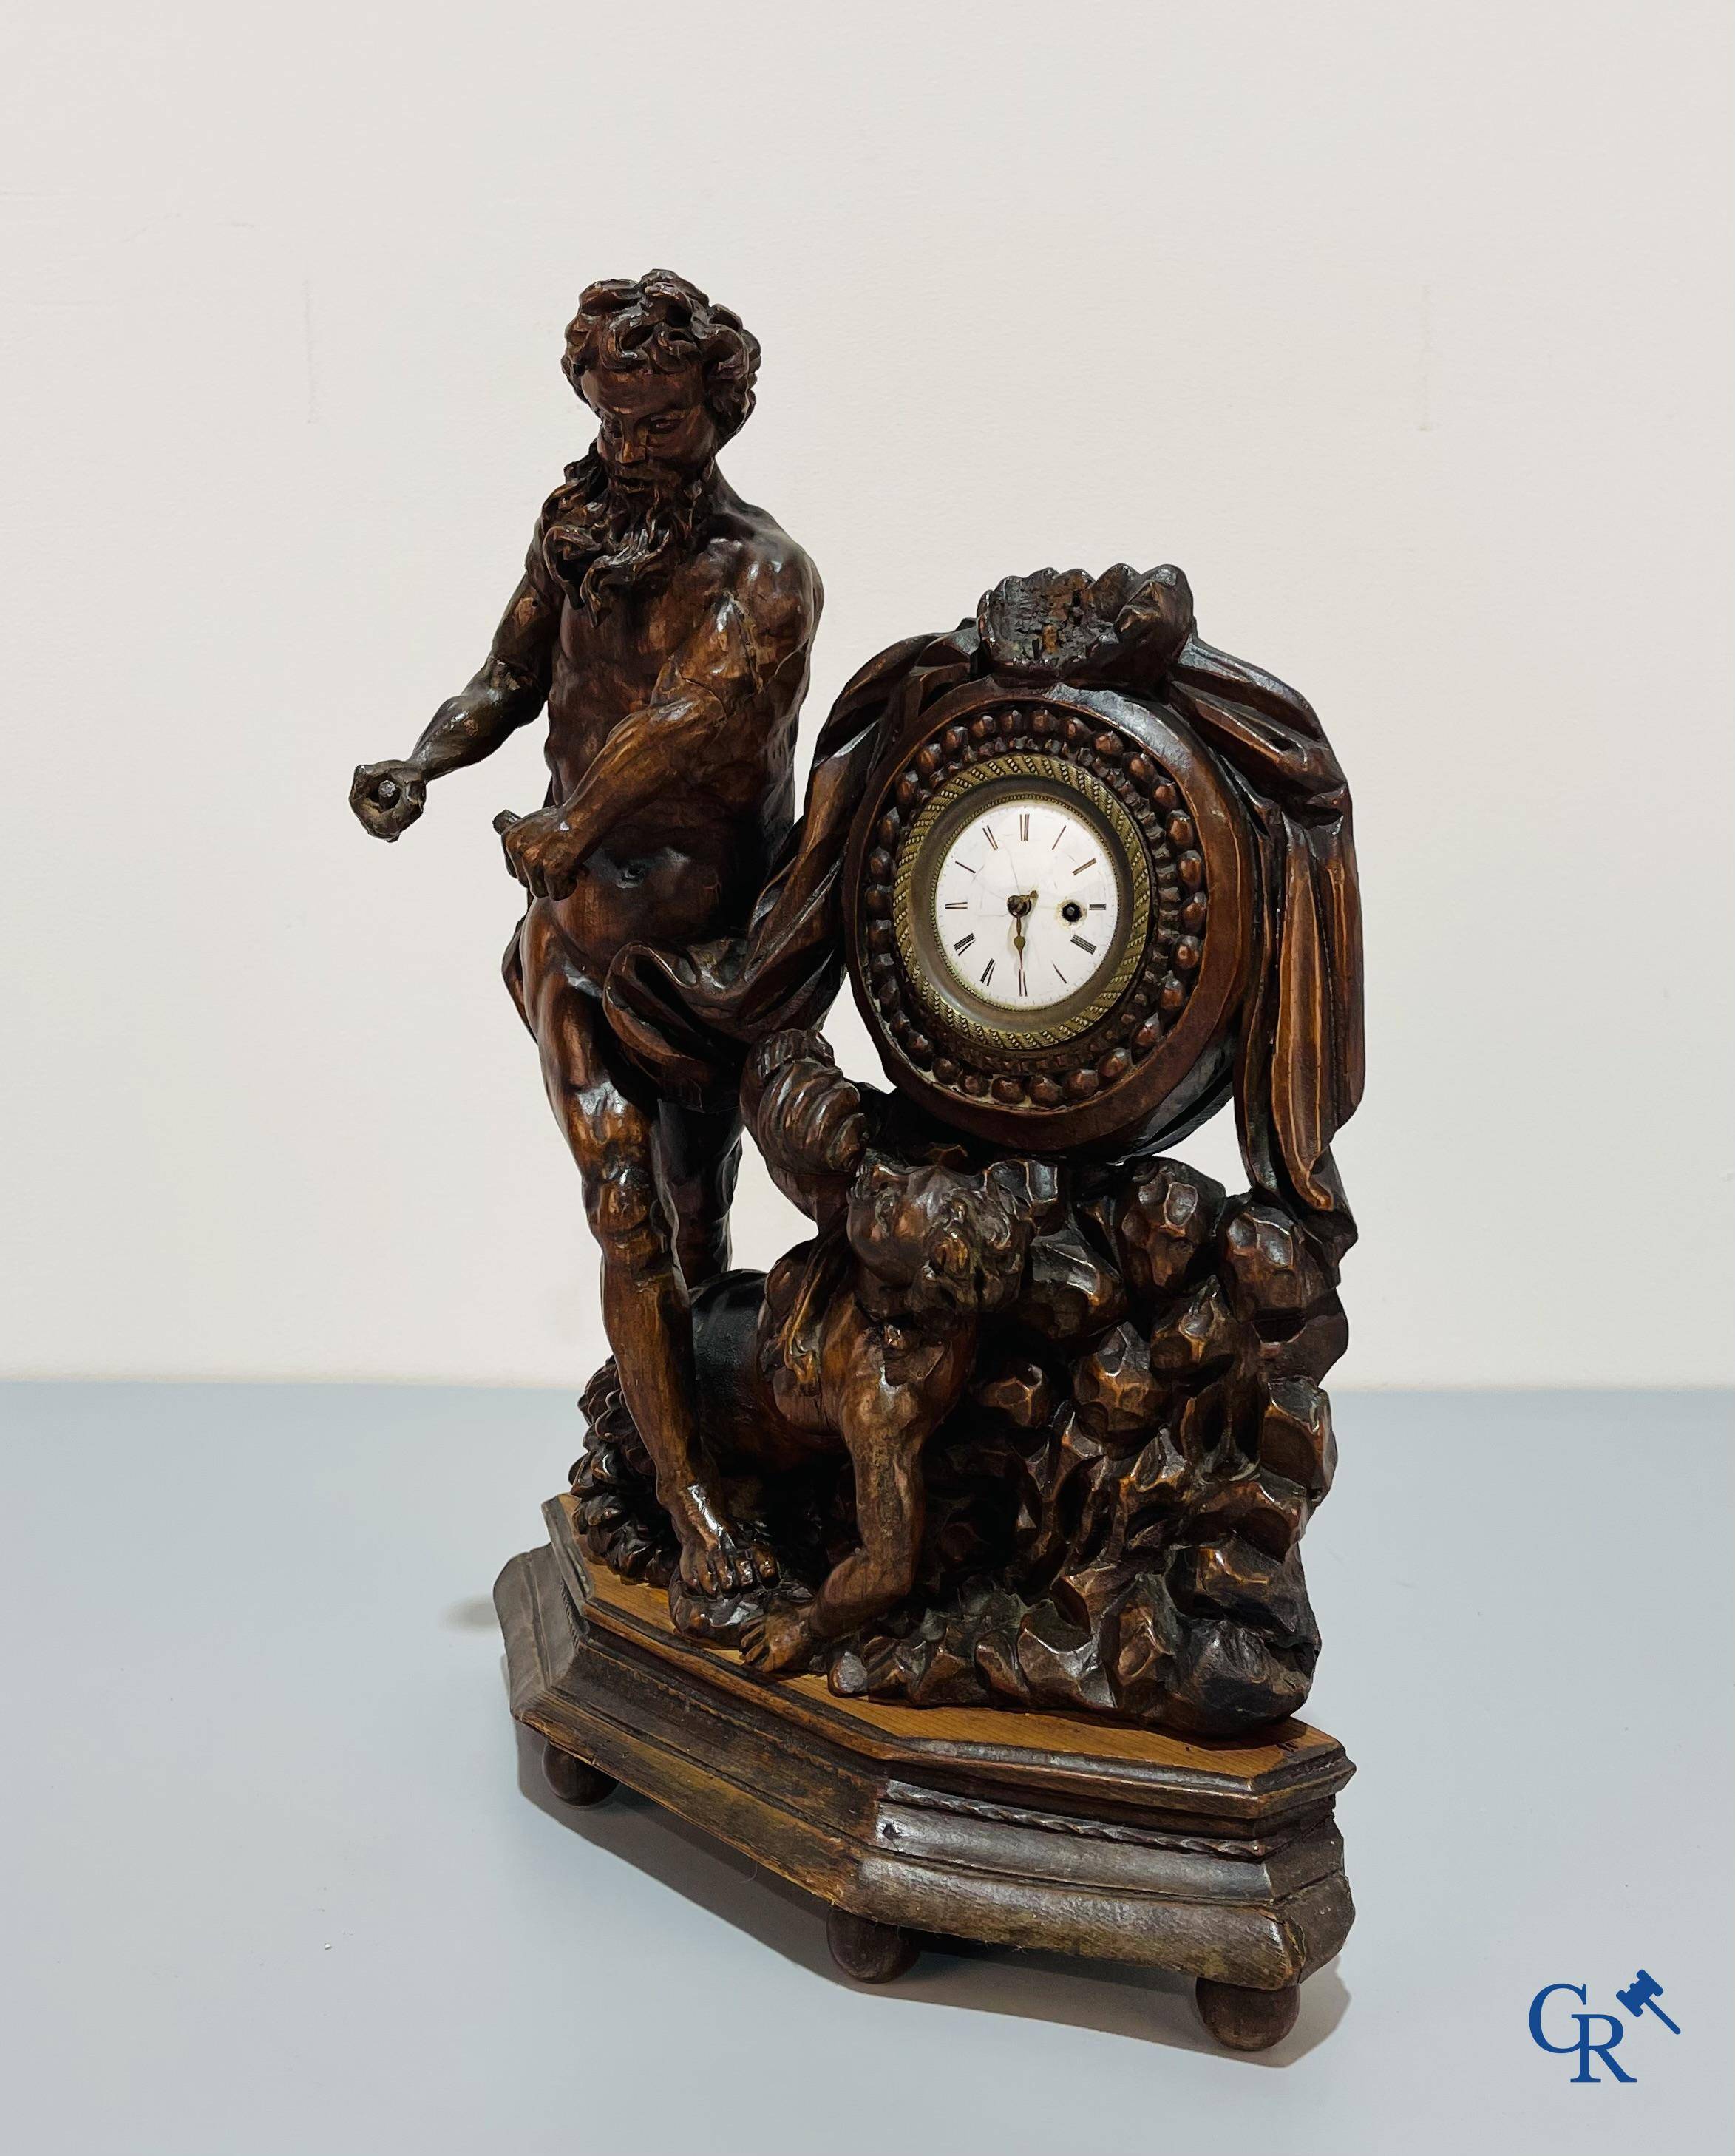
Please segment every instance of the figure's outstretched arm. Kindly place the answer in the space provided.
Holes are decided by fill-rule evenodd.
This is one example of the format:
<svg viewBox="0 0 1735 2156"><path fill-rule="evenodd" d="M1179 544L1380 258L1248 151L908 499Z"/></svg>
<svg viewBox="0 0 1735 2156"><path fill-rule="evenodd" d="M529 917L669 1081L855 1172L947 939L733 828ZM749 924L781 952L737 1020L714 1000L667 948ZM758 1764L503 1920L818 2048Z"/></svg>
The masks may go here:
<svg viewBox="0 0 1735 2156"><path fill-rule="evenodd" d="M480 761L496 750L512 732L534 719L543 706L550 685L557 615L546 591L527 574L516 588L495 633L485 663L465 689L441 706L418 740L412 757L430 779Z"/></svg>
<svg viewBox="0 0 1735 2156"><path fill-rule="evenodd" d="M497 749L512 732L536 717L548 694L558 619L557 603L544 583L527 569L507 606L483 665L463 690L441 705L408 758L357 767L351 790L351 806L366 829L377 837L393 840L422 814L428 782L480 760Z"/></svg>

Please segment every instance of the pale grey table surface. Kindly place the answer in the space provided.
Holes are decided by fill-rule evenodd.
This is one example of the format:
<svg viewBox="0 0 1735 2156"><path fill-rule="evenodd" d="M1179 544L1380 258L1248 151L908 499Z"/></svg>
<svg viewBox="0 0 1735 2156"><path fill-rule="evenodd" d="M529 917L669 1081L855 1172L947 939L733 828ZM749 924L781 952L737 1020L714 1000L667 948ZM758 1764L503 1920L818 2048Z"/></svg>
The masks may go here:
<svg viewBox="0 0 1735 2156"><path fill-rule="evenodd" d="M556 1806L508 1718L489 1589L502 1560L540 1539L538 1502L562 1482L579 1425L562 1394L408 1389L41 1385L3 1389L5 1720L0 2140L9 2151L249 2156L580 2151L616 2156L1201 2151L1226 2156L1570 2150L1725 2156L1731 2139L1731 1517L1727 1401L1710 1394L1342 1395L1340 1481L1306 1543L1327 1648L1309 1715L1342 1738L1361 1771L1339 1804L1359 1918L1338 1963L1308 1983L1297 2030L1262 2059L1229 2056L1204 2038L1178 1979L1008 1953L931 1957L889 1989L855 1989L831 1972L818 1907L634 1796L577 1815ZM1548 1981L1584 1984L1599 2007L1643 1964L1683 2030L1632 2026L1619 2053L1637 2082L1580 2086L1527 2034L1527 2002Z"/></svg>

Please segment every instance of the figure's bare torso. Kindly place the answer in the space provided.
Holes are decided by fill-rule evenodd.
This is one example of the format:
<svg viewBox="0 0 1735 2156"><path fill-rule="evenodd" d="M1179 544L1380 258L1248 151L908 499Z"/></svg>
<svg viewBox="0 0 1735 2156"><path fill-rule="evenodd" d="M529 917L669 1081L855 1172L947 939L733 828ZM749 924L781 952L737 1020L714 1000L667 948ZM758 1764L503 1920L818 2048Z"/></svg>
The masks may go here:
<svg viewBox="0 0 1735 2156"><path fill-rule="evenodd" d="M624 720L672 695L698 699L703 721L702 753L683 752L679 783L623 815L588 855L572 896L548 903L583 971L598 980L626 942L682 945L742 931L793 815L793 743L820 597L817 574L804 552L765 512L742 503L724 485L720 506L693 556L651 586L614 593L595 611L567 598L562 605L547 703L551 801L570 797Z"/></svg>

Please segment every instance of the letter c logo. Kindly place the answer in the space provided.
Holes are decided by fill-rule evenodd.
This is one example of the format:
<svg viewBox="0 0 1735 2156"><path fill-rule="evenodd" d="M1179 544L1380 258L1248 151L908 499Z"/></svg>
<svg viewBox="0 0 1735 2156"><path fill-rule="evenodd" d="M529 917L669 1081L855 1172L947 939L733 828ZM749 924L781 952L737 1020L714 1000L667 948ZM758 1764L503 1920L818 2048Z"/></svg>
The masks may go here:
<svg viewBox="0 0 1735 2156"><path fill-rule="evenodd" d="M1580 2049L1580 2040L1576 2039L1563 2046L1556 2046L1548 2041L1543 2030L1542 2010L1547 1999L1558 1992L1569 1992L1578 1999L1582 2006L1588 2003L1586 1987L1564 1983L1556 1983L1545 1987L1536 1994L1531 2004L1528 2018L1530 2033L1537 2046L1549 2052L1563 2054Z"/></svg>

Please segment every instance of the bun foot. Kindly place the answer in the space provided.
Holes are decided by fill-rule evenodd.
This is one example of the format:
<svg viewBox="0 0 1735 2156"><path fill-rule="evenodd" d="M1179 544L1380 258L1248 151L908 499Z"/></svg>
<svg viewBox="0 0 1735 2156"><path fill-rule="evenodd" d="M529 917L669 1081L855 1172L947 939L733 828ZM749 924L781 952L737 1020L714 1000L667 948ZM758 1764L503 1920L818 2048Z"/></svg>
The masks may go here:
<svg viewBox="0 0 1735 2156"><path fill-rule="evenodd" d="M553 1794L565 1803L577 1806L589 1806L603 1802L619 1787L615 1779L551 1743L545 1745L543 1761L545 1776Z"/></svg>
<svg viewBox="0 0 1735 2156"><path fill-rule="evenodd" d="M834 1962L844 1973L860 1982L875 1984L891 1982L906 1972L916 1959L919 1948L905 1930L854 1914L834 1906L828 1912L827 1941Z"/></svg>
<svg viewBox="0 0 1735 2156"><path fill-rule="evenodd" d="M1222 2046L1240 2051L1257 2051L1274 2046L1293 2028L1299 2011L1299 1986L1291 1984L1277 1989L1259 1989L1199 1978L1195 1984L1198 2009L1207 2029Z"/></svg>

